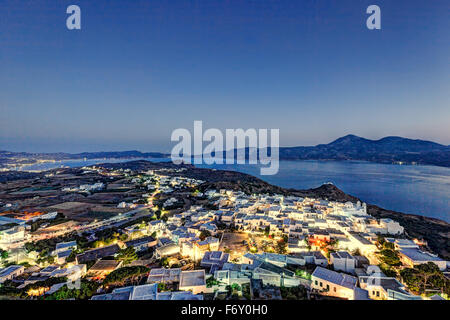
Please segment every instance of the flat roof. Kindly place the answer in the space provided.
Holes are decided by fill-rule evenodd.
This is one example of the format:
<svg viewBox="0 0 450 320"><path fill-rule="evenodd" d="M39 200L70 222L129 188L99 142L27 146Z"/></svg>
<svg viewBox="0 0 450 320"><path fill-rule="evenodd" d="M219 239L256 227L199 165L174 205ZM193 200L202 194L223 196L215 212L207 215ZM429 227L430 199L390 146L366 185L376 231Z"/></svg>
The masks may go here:
<svg viewBox="0 0 450 320"><path fill-rule="evenodd" d="M370 241L365 238L360 234L356 232L349 232L355 239L365 245L368 245L372 244Z"/></svg>
<svg viewBox="0 0 450 320"><path fill-rule="evenodd" d="M201 286L206 285L205 276L205 271L203 268L202 270L182 271L180 277L180 287L188 287Z"/></svg>
<svg viewBox="0 0 450 320"><path fill-rule="evenodd" d="M71 242L67 242L57 243L56 246L56 250L59 249L73 247L77 246L77 242L75 241L69 241Z"/></svg>
<svg viewBox="0 0 450 320"><path fill-rule="evenodd" d="M158 284L154 283L156 284L148 284L137 286L134 287L130 297L130 300L155 300L156 298L157 291L158 287Z"/></svg>
<svg viewBox="0 0 450 320"><path fill-rule="evenodd" d="M344 259L342 258L349 259L354 259L354 257L352 255L345 251L340 251L336 252L330 254L335 258L340 258Z"/></svg>
<svg viewBox="0 0 450 320"><path fill-rule="evenodd" d="M91 271L114 271L121 263L120 261L112 260L99 260L88 270Z"/></svg>
<svg viewBox="0 0 450 320"><path fill-rule="evenodd" d="M404 248L406 249L401 249L400 252L412 260L417 261L444 261L444 260L436 256L429 254L431 253L424 252L416 248Z"/></svg>

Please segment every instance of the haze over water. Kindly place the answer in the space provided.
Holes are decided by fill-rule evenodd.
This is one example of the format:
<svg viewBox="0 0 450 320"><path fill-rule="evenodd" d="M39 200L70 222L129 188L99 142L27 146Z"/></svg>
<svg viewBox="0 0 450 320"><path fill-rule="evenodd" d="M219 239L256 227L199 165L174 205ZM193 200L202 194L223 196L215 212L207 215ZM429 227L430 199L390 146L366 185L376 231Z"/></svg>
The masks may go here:
<svg viewBox="0 0 450 320"><path fill-rule="evenodd" d="M287 188L306 189L318 187L324 183L331 182L345 192L359 198L363 201L388 209L406 213L417 214L441 219L450 222L450 168L431 166L406 166L349 161L280 161L280 168L278 174L271 176L261 176L258 165L197 165L201 167L238 171L256 176L272 184ZM72 167L89 165L105 162L122 162L131 160L103 159L104 160L68 161L42 164L21 168L28 170L45 170L63 165ZM169 161L169 159L147 159L151 161Z"/></svg>

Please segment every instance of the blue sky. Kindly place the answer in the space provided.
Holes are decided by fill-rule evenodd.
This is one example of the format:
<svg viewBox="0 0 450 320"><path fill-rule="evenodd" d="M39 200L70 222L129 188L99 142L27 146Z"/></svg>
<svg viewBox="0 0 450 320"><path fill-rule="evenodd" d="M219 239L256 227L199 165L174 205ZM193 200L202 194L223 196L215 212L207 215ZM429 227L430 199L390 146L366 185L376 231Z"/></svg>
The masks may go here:
<svg viewBox="0 0 450 320"><path fill-rule="evenodd" d="M374 139L394 135L431 140L450 145L450 73L449 2L444 0L422 1L344 0L242 1L161 1L77 0L29 1L0 0L0 150L44 152L63 151L71 152L113 150L170 151L170 133L177 128L192 128L194 120L203 120L205 128L280 128L280 143L284 146L323 144L350 133ZM82 30L69 31L66 27L66 7L71 4L80 5L82 17ZM381 7L382 29L370 31L365 27L366 9L372 3Z"/></svg>

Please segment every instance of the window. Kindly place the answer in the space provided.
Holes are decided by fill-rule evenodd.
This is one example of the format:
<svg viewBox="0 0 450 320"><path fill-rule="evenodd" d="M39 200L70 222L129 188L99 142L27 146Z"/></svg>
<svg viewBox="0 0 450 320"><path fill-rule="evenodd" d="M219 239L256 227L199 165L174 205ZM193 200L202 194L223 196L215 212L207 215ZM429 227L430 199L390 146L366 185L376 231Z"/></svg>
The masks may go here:
<svg viewBox="0 0 450 320"><path fill-rule="evenodd" d="M326 289L329 290L330 288L330 287L327 283Z"/></svg>
<svg viewBox="0 0 450 320"><path fill-rule="evenodd" d="M377 297L381 296L380 295L380 292L378 290L376 293Z"/></svg>
<svg viewBox="0 0 450 320"><path fill-rule="evenodd" d="M318 281L316 279L315 281L315 285L317 286L318 285Z"/></svg>
<svg viewBox="0 0 450 320"><path fill-rule="evenodd" d="M323 285L322 281L321 283L320 281L320 287L324 286Z"/></svg>
<svg viewBox="0 0 450 320"><path fill-rule="evenodd" d="M336 287L333 288L334 290L335 293L337 291L336 288Z"/></svg>

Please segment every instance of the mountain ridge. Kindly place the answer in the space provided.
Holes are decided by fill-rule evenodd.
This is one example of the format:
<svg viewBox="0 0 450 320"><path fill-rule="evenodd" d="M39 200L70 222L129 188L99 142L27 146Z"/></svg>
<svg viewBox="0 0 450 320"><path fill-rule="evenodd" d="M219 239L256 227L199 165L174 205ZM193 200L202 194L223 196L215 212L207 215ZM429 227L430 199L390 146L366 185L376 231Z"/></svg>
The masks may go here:
<svg viewBox="0 0 450 320"><path fill-rule="evenodd" d="M380 163L414 164L427 165L433 165L446 167L450 167L450 146L444 145L430 141L417 139L412 139L395 136L389 136L376 140L372 140L350 134L339 138L327 144L320 144L313 146L305 146L283 147L279 147L279 160L342 160L365 161ZM257 153L259 155L260 150L246 147L245 152L246 158L251 154ZM223 152L224 158L227 152Z"/></svg>
<svg viewBox="0 0 450 320"><path fill-rule="evenodd" d="M367 139L350 133L327 144L318 144L314 146L279 147L279 160L348 160L365 161L381 163L414 164L450 167L450 147L436 142L418 139L412 139L396 136L389 136L376 140ZM73 153L35 153L0 151L0 167L4 166L9 163L16 164L25 164L43 160L48 160L93 159L112 158L121 159L144 158L160 158L169 157L170 154L158 152L143 152L134 150L126 151L110 151ZM259 151L246 147L245 152L247 159L250 152L255 152L259 155ZM222 151L223 157L226 157L226 152Z"/></svg>

